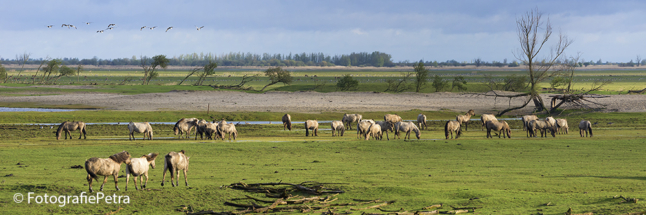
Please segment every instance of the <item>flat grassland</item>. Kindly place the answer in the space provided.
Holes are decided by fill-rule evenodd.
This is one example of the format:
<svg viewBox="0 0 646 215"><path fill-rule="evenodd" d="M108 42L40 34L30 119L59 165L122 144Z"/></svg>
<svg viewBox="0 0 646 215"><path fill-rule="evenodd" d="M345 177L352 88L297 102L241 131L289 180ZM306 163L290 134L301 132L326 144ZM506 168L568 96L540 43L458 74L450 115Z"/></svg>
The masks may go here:
<svg viewBox="0 0 646 215"><path fill-rule="evenodd" d="M646 146L644 129L646 120L643 113L597 113L568 117L571 129L569 134L546 138L527 138L518 120L509 120L513 129L512 139L487 138L476 120L458 140L444 140L443 122L456 114L451 112L424 112L431 120L428 130L422 131L422 140L357 140L355 130L346 131L344 137L331 137L329 124L321 124L318 137L305 137L302 124L295 124L294 131L283 131L282 124L237 126L240 135L237 141L176 139L172 133L172 125L154 125L154 141L142 141L139 134L136 141L127 141L127 125L88 125L88 140L77 140L78 132L72 132L75 139L55 141L52 128L13 123L55 122L72 115L88 118L94 122L110 122L130 118L142 121L161 121L175 119L179 115L219 118L229 113L164 112L77 111L61 113L27 113L21 114L1 113L0 138L0 165L2 169L0 196L2 211L9 213L48 213L103 214L123 208L119 213L178 214L186 207L196 212L205 210L232 211L236 209L223 203L252 204L245 195L272 201L263 194L248 193L220 186L239 182L254 183L316 181L346 192L337 196L337 203L358 203L352 199L397 201L381 209L388 210L422 211L425 206L443 204L439 211L452 211L452 207L463 208L475 207L478 214L562 214L570 208L576 213L615 214L644 211L644 202L626 203L614 196L642 199L646 196L646 170L643 165ZM185 150L191 161L188 177L189 187L184 186L182 175L180 187L160 186L163 167L163 156L156 159L156 169L151 170L148 186L144 191L135 191L133 182L129 182L129 190L125 192L125 178L119 178L120 191L116 191L111 177L105 185L104 194L129 195L131 204L68 205L12 203L14 193L33 192L37 195L76 195L88 190L85 169L72 169L91 157L106 157L124 150L136 156L154 152L164 155L171 151ZM582 117L594 123L594 138L579 138L577 123ZM238 113L231 117L276 121L276 113ZM340 113L295 114L294 121L314 117L324 120L338 120ZM375 203L360 206L338 207L337 212L363 213L386 213L375 209L351 210L379 204ZM397 112L406 120L412 120L417 111ZM366 116L378 119L383 113L362 113ZM124 174L126 165L122 165L120 176ZM94 182L94 189L98 190L100 183ZM267 207L268 203L254 202Z"/></svg>

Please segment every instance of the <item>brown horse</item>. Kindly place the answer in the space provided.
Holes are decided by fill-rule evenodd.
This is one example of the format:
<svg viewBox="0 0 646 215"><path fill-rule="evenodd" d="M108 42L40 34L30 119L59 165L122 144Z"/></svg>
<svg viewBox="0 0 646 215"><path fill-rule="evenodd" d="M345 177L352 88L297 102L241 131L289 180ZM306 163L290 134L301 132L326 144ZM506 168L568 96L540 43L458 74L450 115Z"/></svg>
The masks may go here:
<svg viewBox="0 0 646 215"><path fill-rule="evenodd" d="M149 167L155 168L155 160L159 153L150 153L139 158L131 158L129 164L127 164L126 173L126 192L128 189L128 185L130 177L132 174L136 190L139 189L137 185L137 178L140 177L140 183L141 189L146 188L149 177L148 175ZM143 179L144 175L146 178L145 184Z"/></svg>
<svg viewBox="0 0 646 215"><path fill-rule="evenodd" d="M312 136L318 136L318 128L319 124L318 124L317 120L308 120L305 122L306 136L306 137L309 136L309 130L312 130Z"/></svg>
<svg viewBox="0 0 646 215"><path fill-rule="evenodd" d="M492 130L496 131L500 131L500 133L504 138L508 138L507 137L511 138L511 130L507 122L503 121L488 121L486 122L487 134L487 138L492 138L491 131ZM499 136L500 139L500 134ZM506 137L505 135L506 133Z"/></svg>
<svg viewBox="0 0 646 215"><path fill-rule="evenodd" d="M480 118L481 120L482 125L482 129L480 130L484 130L484 129L486 126L486 122L489 121L493 121L497 122L498 121L495 116L494 114L482 114Z"/></svg>
<svg viewBox="0 0 646 215"><path fill-rule="evenodd" d="M449 134L451 135L451 139L453 139L453 133L455 132L456 134L455 139L458 139L461 134L461 127L459 122L455 121L447 121L447 123L445 125L445 135L446 139L449 139Z"/></svg>
<svg viewBox="0 0 646 215"><path fill-rule="evenodd" d="M179 152L172 152L168 153L165 157L163 175L161 186L164 186L166 173L167 169L170 173L170 179L172 187L179 186L179 170L183 170L185 181L185 185L189 187L187 180L187 173L189 165L189 161L190 157L186 157L184 149ZM173 183L173 179L176 177L175 183Z"/></svg>
<svg viewBox="0 0 646 215"><path fill-rule="evenodd" d="M583 120L579 123L580 135L582 137L584 137L584 132L586 137L588 136L588 132L589 133L589 137L592 137L593 135L590 121L584 120Z"/></svg>
<svg viewBox="0 0 646 215"><path fill-rule="evenodd" d="M78 129L80 134L79 139L83 138L86 139L86 125L84 122L78 121L68 122L70 121L66 121L62 123L61 123L56 133L56 137L58 141L63 131L65 132L65 140L69 134L70 139L72 139L71 132L69 131L74 131Z"/></svg>
<svg viewBox="0 0 646 215"><path fill-rule="evenodd" d="M292 130L291 117L289 114L285 114L282 118L282 121L284 126L284 130L287 129L290 131Z"/></svg>
<svg viewBox="0 0 646 215"><path fill-rule="evenodd" d="M460 123L462 125L464 122L465 126L465 131L469 130L468 129L468 126L471 116L474 116L475 114L474 110L470 109L465 115L460 115L456 116L456 121Z"/></svg>
<svg viewBox="0 0 646 215"><path fill-rule="evenodd" d="M124 151L113 155L108 158L100 158L94 157L89 159L85 161L85 167L87 174L88 174L86 178L88 182L89 186L89 191L93 193L92 185L93 179L98 182L98 175L104 176L103 184L101 186L100 191L103 191L104 186L107 181L107 176L111 175L114 177L115 185L116 190L120 190L118 186L118 174L122 163L130 164L130 154L126 151Z"/></svg>
<svg viewBox="0 0 646 215"><path fill-rule="evenodd" d="M339 121L333 121L331 124L332 136L334 137L335 135L336 137L335 132L338 133L339 136L343 136L344 134L345 128L343 124L343 122Z"/></svg>

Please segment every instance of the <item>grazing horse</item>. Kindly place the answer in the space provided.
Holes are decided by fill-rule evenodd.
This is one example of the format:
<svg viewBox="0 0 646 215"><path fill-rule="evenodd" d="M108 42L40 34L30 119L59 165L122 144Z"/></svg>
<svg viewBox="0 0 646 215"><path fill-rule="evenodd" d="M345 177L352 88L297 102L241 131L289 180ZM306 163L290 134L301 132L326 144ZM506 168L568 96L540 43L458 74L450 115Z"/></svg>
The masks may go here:
<svg viewBox="0 0 646 215"><path fill-rule="evenodd" d="M284 126L284 130L287 129L290 131L292 130L291 117L289 114L285 114L282 118L282 121Z"/></svg>
<svg viewBox="0 0 646 215"><path fill-rule="evenodd" d="M558 134L568 134L569 132L569 127L566 119L556 119L557 131Z"/></svg>
<svg viewBox="0 0 646 215"><path fill-rule="evenodd" d="M130 158L130 164L127 164L126 173L126 186L125 190L128 191L128 185L131 174L134 181L136 191L139 189L137 185L137 178L140 177L140 183L141 189L146 188L149 177L148 175L149 167L155 168L155 160L159 153L150 153L139 158ZM146 178L145 184L143 180L143 176L147 177Z"/></svg>
<svg viewBox="0 0 646 215"><path fill-rule="evenodd" d="M384 133L386 134L387 138L388 141L389 139L388 132L390 129L389 127L390 125L391 124L385 121L378 121L374 123L380 125L382 133L381 132L382 137Z"/></svg>
<svg viewBox="0 0 646 215"><path fill-rule="evenodd" d="M530 133L531 131L530 136L537 137L536 133L536 129L540 131L541 137L547 137L547 132L548 128L554 138L555 136L555 127L550 125L549 121L543 120L533 120L529 122L528 130Z"/></svg>
<svg viewBox="0 0 646 215"><path fill-rule="evenodd" d="M530 132L528 128L529 128L529 122L533 121L534 120L538 120L538 117L535 115L525 115L521 117L523 124L523 130L527 131L527 137L530 137Z"/></svg>
<svg viewBox="0 0 646 215"><path fill-rule="evenodd" d="M389 127L389 130L393 131L394 127L397 122L401 122L403 121L401 117L397 115L393 114L388 114L384 115L384 121L388 122L389 124L388 129Z"/></svg>
<svg viewBox="0 0 646 215"><path fill-rule="evenodd" d="M215 139L222 138L224 141L224 137L219 133L218 128L219 124L217 123L212 123L208 122L210 123L206 123L204 132L206 135L208 140L209 139L214 140L214 137L212 136L215 136Z"/></svg>
<svg viewBox="0 0 646 215"><path fill-rule="evenodd" d="M557 127L557 122L553 117L549 116L550 117L546 117L545 120L548 124L548 126L554 127L555 131Z"/></svg>
<svg viewBox="0 0 646 215"><path fill-rule="evenodd" d="M347 125L348 130L351 130L352 126L351 127L351 123L356 122L360 122L362 119L362 115L358 114L344 114L344 115L341 121L345 124L343 125Z"/></svg>
<svg viewBox="0 0 646 215"><path fill-rule="evenodd" d="M480 118L481 120L482 125L482 129L483 131L486 126L486 122L488 121L492 121L496 122L498 121L495 116L494 114L482 114Z"/></svg>
<svg viewBox="0 0 646 215"><path fill-rule="evenodd" d="M377 140L382 140L382 129L380 125L376 123L371 125L366 134L365 140L369 140L369 137L373 136L372 137Z"/></svg>
<svg viewBox="0 0 646 215"><path fill-rule="evenodd" d="M153 139L153 130L149 122L145 122L141 123L131 121L128 125L129 133L129 140L135 140L134 133L135 132L144 134L144 136L142 140L145 140L145 137L148 136L150 141L151 140Z"/></svg>
<svg viewBox="0 0 646 215"><path fill-rule="evenodd" d="M421 138L421 133L418 127L412 122L397 122L394 129L395 131L395 135L398 139L401 132L405 132L406 133L404 138L405 140L408 136L408 139L410 139L410 132L412 131L416 133L417 140Z"/></svg>
<svg viewBox="0 0 646 215"><path fill-rule="evenodd" d="M456 121L458 121L462 126L463 122L465 125L465 131L469 130L468 129L468 126L471 116L474 116L475 114L474 110L470 109L465 115L460 115L456 116Z"/></svg>
<svg viewBox="0 0 646 215"><path fill-rule="evenodd" d="M455 139L458 139L461 134L461 126L459 122L455 121L447 121L447 123L445 125L445 135L446 139L449 139L449 134L451 135L451 139L453 139L453 133L455 132L456 134Z"/></svg>
<svg viewBox="0 0 646 215"><path fill-rule="evenodd" d="M487 134L487 138L492 138L491 131L491 130L498 131L500 132L499 137L500 139L500 135L501 133L504 138L508 138L507 137L511 138L511 130L507 122L503 121L488 121L486 122ZM506 133L506 137L505 135Z"/></svg>
<svg viewBox="0 0 646 215"><path fill-rule="evenodd" d="M318 128L319 124L318 124L317 120L308 120L305 122L306 136L306 137L309 136L309 130L312 130L312 136L318 136Z"/></svg>
<svg viewBox="0 0 646 215"><path fill-rule="evenodd" d="M427 124L427 117L423 114L419 114L417 118L417 123L419 128L423 130L426 129L428 129Z"/></svg>
<svg viewBox="0 0 646 215"><path fill-rule="evenodd" d="M362 135L366 136L369 131L370 126L376 123L372 120L361 120L357 125L357 138L361 138L361 134Z"/></svg>
<svg viewBox="0 0 646 215"><path fill-rule="evenodd" d="M343 122L339 121L333 121L331 124L332 136L334 137L335 135L336 137L335 132L337 132L339 136L343 136L344 134L345 128L343 124Z"/></svg>
<svg viewBox="0 0 646 215"><path fill-rule="evenodd" d="M196 129L195 140L197 140L197 136L198 134L200 135L200 139L204 139L205 132L206 128L207 120L206 122L203 118L202 120L198 120L196 124Z"/></svg>
<svg viewBox="0 0 646 215"><path fill-rule="evenodd" d="M114 177L115 185L116 190L120 190L118 186L118 180L117 180L121 165L123 163L130 164L130 154L126 151L124 151L113 155L108 158L100 158L94 157L89 159L85 161L85 169L88 174L86 178L88 182L89 186L89 192L93 192L92 185L93 179L98 182L98 175L104 176L103 184L101 186L100 191L103 191L104 186L107 181L107 176L111 175Z"/></svg>
<svg viewBox="0 0 646 215"><path fill-rule="evenodd" d="M190 133L193 128L193 127L197 126L198 119L194 118L183 118L179 120L178 120L173 129L175 135L180 135L180 140L185 132L186 136L186 139L190 138Z"/></svg>
<svg viewBox="0 0 646 215"><path fill-rule="evenodd" d="M72 139L71 132L69 131L74 131L78 129L80 134L79 137L80 140L82 135L85 140L86 138L86 125L84 122L78 121L68 122L70 121L66 121L62 123L61 123L56 133L56 137L58 141L63 131L65 132L65 139L67 139L68 134L71 140Z"/></svg>
<svg viewBox="0 0 646 215"><path fill-rule="evenodd" d="M588 136L588 132L589 133L589 137L592 137L593 135L590 121L584 120L583 120L579 123L580 135L582 137L584 137L584 132L586 137Z"/></svg>
<svg viewBox="0 0 646 215"><path fill-rule="evenodd" d="M179 170L183 170L185 181L185 185L189 187L187 180L187 173L189 165L189 161L190 157L186 156L184 150L182 150L178 153L173 151L169 153L165 156L163 175L161 186L164 186L166 173L167 169L170 173L170 179L172 187L179 186ZM176 182L173 184L173 180L176 176Z"/></svg>
<svg viewBox="0 0 646 215"><path fill-rule="evenodd" d="M233 140L236 140L238 133L234 124L233 123L227 124L223 121L225 123L220 123L217 127L219 133L223 141L225 135L228 134L228 137L230 141L232 136L233 136Z"/></svg>

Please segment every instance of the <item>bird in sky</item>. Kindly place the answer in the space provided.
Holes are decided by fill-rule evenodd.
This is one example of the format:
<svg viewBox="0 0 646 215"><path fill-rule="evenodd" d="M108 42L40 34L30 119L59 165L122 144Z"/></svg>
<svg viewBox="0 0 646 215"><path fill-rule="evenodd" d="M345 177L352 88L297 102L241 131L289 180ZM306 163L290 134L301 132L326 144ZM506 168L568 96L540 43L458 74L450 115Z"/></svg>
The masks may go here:
<svg viewBox="0 0 646 215"><path fill-rule="evenodd" d="M93 22L85 22L85 24L89 25L91 25L89 24Z"/></svg>
<svg viewBox="0 0 646 215"><path fill-rule="evenodd" d="M75 27L73 28L77 29L76 26L72 25L68 25L68 29L70 27Z"/></svg>
<svg viewBox="0 0 646 215"><path fill-rule="evenodd" d="M204 29L204 26L198 27L196 25L196 28L198 31L202 29L203 27Z"/></svg>
<svg viewBox="0 0 646 215"><path fill-rule="evenodd" d="M115 27L108 27L107 30L111 30Z"/></svg>
<svg viewBox="0 0 646 215"><path fill-rule="evenodd" d="M150 27L150 30L154 30L157 26L152 26L154 27Z"/></svg>
<svg viewBox="0 0 646 215"><path fill-rule="evenodd" d="M69 29L69 25L67 24L62 24L61 27L66 27L66 25Z"/></svg>
<svg viewBox="0 0 646 215"><path fill-rule="evenodd" d="M116 26L116 24L109 24L108 27L109 28L113 26Z"/></svg>
<svg viewBox="0 0 646 215"><path fill-rule="evenodd" d="M105 30L101 30L97 31L97 33L103 33L104 31Z"/></svg>
<svg viewBox="0 0 646 215"><path fill-rule="evenodd" d="M140 28L140 32L141 31L145 28L147 27L145 26L144 26Z"/></svg>
<svg viewBox="0 0 646 215"><path fill-rule="evenodd" d="M53 27L53 25L49 25L46 27L51 28Z"/></svg>
<svg viewBox="0 0 646 215"><path fill-rule="evenodd" d="M172 27L168 27L165 32L166 32L172 29L174 27L170 26Z"/></svg>

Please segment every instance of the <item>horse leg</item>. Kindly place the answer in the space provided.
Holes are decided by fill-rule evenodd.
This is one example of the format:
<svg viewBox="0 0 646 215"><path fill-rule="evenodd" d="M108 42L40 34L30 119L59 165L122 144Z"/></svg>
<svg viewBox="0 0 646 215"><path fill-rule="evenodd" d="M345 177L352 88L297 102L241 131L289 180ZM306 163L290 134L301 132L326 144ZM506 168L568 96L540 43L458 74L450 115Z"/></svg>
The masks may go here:
<svg viewBox="0 0 646 215"><path fill-rule="evenodd" d="M166 173L168 168L167 168L166 164L164 164L163 177L161 184L162 188L164 185Z"/></svg>
<svg viewBox="0 0 646 215"><path fill-rule="evenodd" d="M100 190L101 191L103 191L103 188L105 184L107 181L107 176L104 176L103 184L101 185Z"/></svg>
<svg viewBox="0 0 646 215"><path fill-rule="evenodd" d="M128 187L130 176L131 174L126 173L126 182L125 191L128 191ZM134 180L135 186L135 188L137 188L136 181L137 181L136 176L135 176L133 180Z"/></svg>
<svg viewBox="0 0 646 215"><path fill-rule="evenodd" d="M87 176L87 177L89 188L89 192L91 193L93 192L92 185L93 179L90 175L89 173Z"/></svg>
<svg viewBox="0 0 646 215"><path fill-rule="evenodd" d="M139 183L144 185L140 188L143 188L141 189L146 188L148 180L149 180L148 172L145 172L144 175L146 178L146 179L145 183L140 183L143 182L143 175L140 181L141 182Z"/></svg>
<svg viewBox="0 0 646 215"><path fill-rule="evenodd" d="M175 175L176 177L175 186L179 186L179 180L180 170L178 169L176 169L176 175Z"/></svg>
<svg viewBox="0 0 646 215"><path fill-rule="evenodd" d="M317 127L314 131L315 136L318 136L318 129Z"/></svg>
<svg viewBox="0 0 646 215"><path fill-rule="evenodd" d="M81 139L82 135L83 137L82 129L79 129L79 138L77 139Z"/></svg>
<svg viewBox="0 0 646 215"><path fill-rule="evenodd" d="M190 185L188 185L187 176L187 169L184 169L183 172L185 180L185 185L188 186ZM179 172L178 175L179 177Z"/></svg>
<svg viewBox="0 0 646 215"><path fill-rule="evenodd" d="M118 174L114 174L113 176L115 183L115 188L118 192L120 190L118 186ZM134 180L136 181L136 177ZM107 180L107 177L106 178Z"/></svg>

